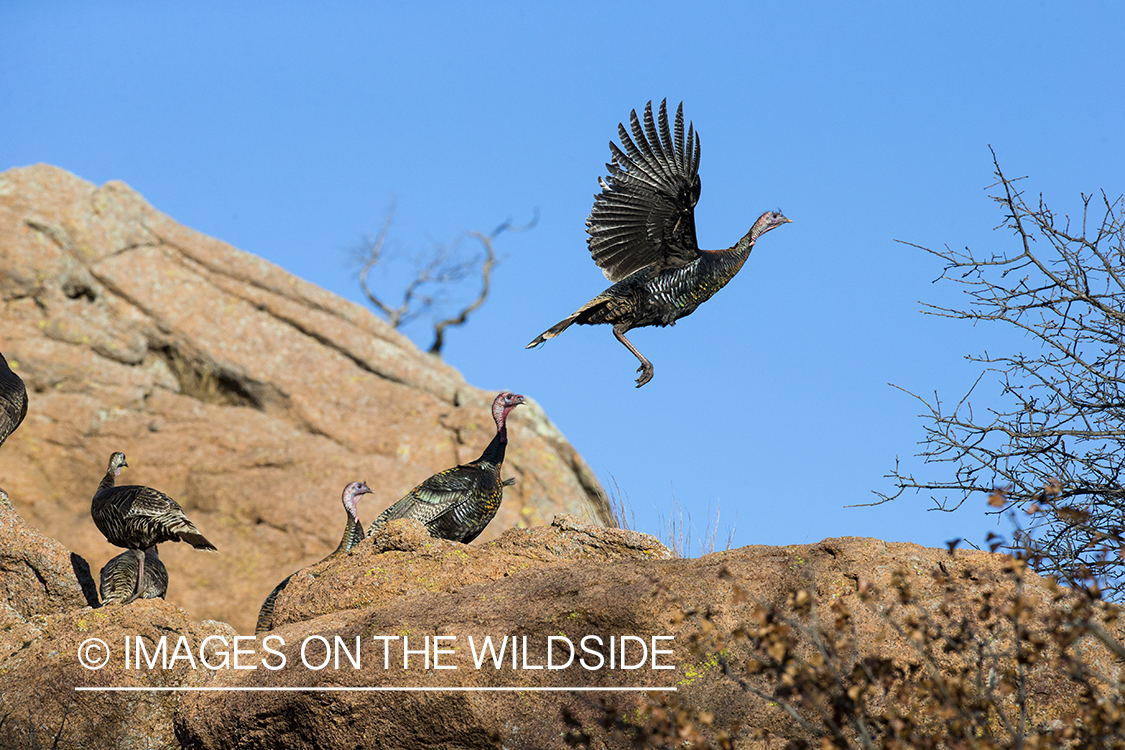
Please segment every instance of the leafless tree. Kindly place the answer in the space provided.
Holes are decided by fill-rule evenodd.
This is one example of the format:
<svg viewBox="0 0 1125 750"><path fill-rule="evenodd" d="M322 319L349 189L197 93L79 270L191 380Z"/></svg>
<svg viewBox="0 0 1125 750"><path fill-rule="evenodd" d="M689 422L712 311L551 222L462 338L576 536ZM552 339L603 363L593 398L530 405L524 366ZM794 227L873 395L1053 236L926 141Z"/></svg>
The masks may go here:
<svg viewBox="0 0 1125 750"><path fill-rule="evenodd" d="M1056 215L1040 196L1030 204L1018 181L1003 174L993 152L996 179L992 196L1005 215L1002 225L1016 238L1010 249L986 255L969 250L920 248L940 258L946 266L940 278L961 285L969 301L955 309L925 304L926 313L974 323L995 323L1024 333L1031 351L1006 354L985 353L967 358L985 367L973 387L951 409L935 395L932 400L915 396L925 407L926 432L920 455L928 463L948 464L953 475L943 481L921 481L896 467L889 475L897 488L877 502L893 500L908 490L931 492L937 509L954 510L975 492L987 493L996 514L1020 508L1031 519L1006 546L1026 550L1040 571L1054 574L1072 585L1096 586L1108 598L1125 598L1125 475L1125 200L1083 194L1080 216ZM985 407L974 406L971 397L982 382L998 382L1002 392Z"/></svg>
<svg viewBox="0 0 1125 750"><path fill-rule="evenodd" d="M465 232L448 244L435 244L429 252L421 251L412 255L413 276L405 285L400 303L393 307L373 291L368 277L373 268L388 261L387 244L388 233L394 219L394 203L386 213L382 227L374 238L366 238L358 250L362 264L359 276L362 290L370 302L396 329L423 315L447 308L451 303L451 291L468 279L479 274L480 280L479 292L469 303L460 305L459 313L433 321L434 339L428 352L439 356L445 341L445 332L448 327L464 325L471 314L483 304L491 290L491 275L498 262L492 242L504 232L520 232L533 228L538 220L538 212L528 224L516 226L507 220L488 234L476 231ZM466 239L475 240L480 246L480 252L466 252L463 245Z"/></svg>

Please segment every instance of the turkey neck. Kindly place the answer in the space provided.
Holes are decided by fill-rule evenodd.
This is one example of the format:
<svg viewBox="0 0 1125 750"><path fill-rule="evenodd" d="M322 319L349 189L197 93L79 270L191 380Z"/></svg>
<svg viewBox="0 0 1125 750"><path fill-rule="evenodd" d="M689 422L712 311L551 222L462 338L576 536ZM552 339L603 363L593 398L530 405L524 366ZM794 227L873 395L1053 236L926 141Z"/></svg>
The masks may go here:
<svg viewBox="0 0 1125 750"><path fill-rule="evenodd" d="M502 421L497 433L487 447L479 460L481 463L499 467L503 462L505 454L507 441L506 421Z"/></svg>
<svg viewBox="0 0 1125 750"><path fill-rule="evenodd" d="M97 492L100 492L107 489L114 488L115 484L115 475L112 469L108 471L99 484Z"/></svg>
<svg viewBox="0 0 1125 750"><path fill-rule="evenodd" d="M350 551L358 542L364 538L364 534L363 529L357 518L349 512L343 535L337 548L329 556L329 558L333 557L344 552Z"/></svg>
<svg viewBox="0 0 1125 750"><path fill-rule="evenodd" d="M720 286L730 280L743 266L753 248L757 238L762 234L761 229L753 228L733 247L724 250L710 251L704 251L703 256L707 269L710 275L720 280Z"/></svg>

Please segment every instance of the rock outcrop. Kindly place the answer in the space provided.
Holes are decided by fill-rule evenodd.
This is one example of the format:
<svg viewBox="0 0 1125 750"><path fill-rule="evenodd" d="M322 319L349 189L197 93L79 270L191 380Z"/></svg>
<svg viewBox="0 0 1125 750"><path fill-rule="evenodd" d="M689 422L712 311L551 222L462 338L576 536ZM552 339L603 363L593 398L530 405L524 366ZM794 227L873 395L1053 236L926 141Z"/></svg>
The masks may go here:
<svg viewBox="0 0 1125 750"><path fill-rule="evenodd" d="M362 307L340 299L262 260L177 224L120 181L97 187L58 168L41 165L0 173L0 349L29 388L28 418L0 451L0 482L27 521L87 559L96 570L121 550L106 543L90 520L89 503L111 451L123 451L131 458L127 483L152 486L174 497L221 552L198 560L185 545L167 544L159 550L170 574L168 598L197 617L229 621L242 632L252 632L257 609L279 580L335 548L340 526L337 497L348 481L367 480L376 493L359 507L366 521L433 472L477 457L493 435L489 406L495 393L468 386L457 371L425 353ZM547 523L556 512L574 513L604 523L608 515L592 473L532 399L511 421L512 442L505 473L517 480L482 542L513 526Z"/></svg>
<svg viewBox="0 0 1125 750"><path fill-rule="evenodd" d="M603 699L637 733L650 720L652 703L683 707L714 740L723 731L740 747L776 747L787 741L820 743L771 698L771 676L747 671L746 633L760 632L770 608L796 623L811 604L830 624L846 603L854 660L890 664L902 674L924 674L928 665L911 638L891 627L923 612L951 626L965 614L977 619L979 604L970 598L952 604L941 580L955 580L994 603L993 623L1016 594L1008 557L973 551L948 552L870 539L845 538L792 547L750 547L691 560L670 559L668 551L647 535L584 525L562 516L549 528L515 529L480 547L429 539L415 522L397 521L335 563L295 579L279 600L275 648L286 656L285 669L216 672L210 687L320 688L315 692L206 693L187 695L177 711L177 734L188 748L288 747L296 736L308 747L478 748L566 748L563 710L611 746L634 747L628 737L609 738L598 730L607 716ZM1044 661L1029 674L1033 726L1048 725L1072 714L1078 696L1058 666ZM1037 605L1030 618L1046 618L1052 595L1047 583L1028 572L1018 594ZM1087 639L1082 654L1103 676L1116 674L1113 654ZM969 640L963 653L995 648L995 674L1010 666L997 643ZM478 661L485 637L508 648L498 666L490 655ZM815 664L816 651L794 628L792 647ZM640 687L672 690L676 693L583 692L579 690ZM908 606L895 605L900 580L910 587L914 601ZM550 688L545 692L474 692L496 688ZM405 687L428 689L455 687L459 692L396 692ZM883 591L861 603L858 590ZM737 675L725 674L720 656Z"/></svg>
<svg viewBox="0 0 1125 750"><path fill-rule="evenodd" d="M179 687L204 684L211 676L202 661L219 666L237 634L229 624L212 621L195 622L182 608L160 599L141 599L127 606L113 605L98 609L85 608L42 617L0 631L0 718L0 747L16 750L43 748L180 748L174 734L173 716L180 694L168 691L123 692L104 688L146 688ZM76 656L81 652L92 661L108 656L108 662L98 670L83 667ZM164 669L165 660L175 656L179 646L179 658ZM130 665L125 664L125 647L130 648Z"/></svg>
<svg viewBox="0 0 1125 750"><path fill-rule="evenodd" d="M166 670L127 668L123 650L127 636L134 645L139 637L149 653L162 636L170 636L173 647L181 635L200 653L219 665L220 639L202 647L209 635L230 641L236 633L227 623L193 621L185 610L161 600L141 600L127 607L111 606L96 609L97 592L86 561L28 526L0 491L0 747L16 750L25 748L180 747L174 736L172 720L177 699L173 693L117 693L78 691L74 688L177 686L199 684L211 677L206 669L196 670L184 659ZM99 638L112 653L103 668L87 669L79 662L80 647L91 638ZM96 661L105 655L99 644L91 644L84 657Z"/></svg>
<svg viewBox="0 0 1125 750"><path fill-rule="evenodd" d="M1010 621L1017 616L1041 639L1053 618L1076 600L1026 571L1017 584L1011 559L983 552L937 550L847 537L793 547L749 547L692 560L675 559L651 536L557 517L551 526L509 530L488 544L466 545L431 539L415 521L395 521L347 554L296 575L278 600L279 627L260 638L240 636L226 623L194 621L176 604L155 599L91 609L82 594L85 565L66 565L71 555L9 511L0 513L0 542L12 547L0 572L0 587L10 593L0 629L0 747L271 748L275 747L566 748L565 733L580 728L611 747L629 747L663 717L674 717L675 746L703 735L714 741L725 733L737 747L766 748L818 740L775 702L776 676L747 669L750 639L780 625L802 665L814 665L819 652L800 629L809 612L819 612L830 634L847 636L841 679L853 679L852 664L890 665L893 673L923 680L936 664L953 685L963 665L980 655L985 668L967 676L996 684L1012 669ZM1065 727L1085 699L1073 679L1054 659L1036 658L1026 666L1030 729ZM1113 679L1121 665L1097 640L1072 629L1070 646L1090 673ZM922 655L908 622L925 619L928 629L963 626L978 622L955 645L938 642L936 662ZM599 728L615 715L626 734L615 737ZM34 576L8 560L34 560ZM22 613L12 603L17 597L34 603ZM1121 624L1104 621L1121 643ZM1011 704L1012 693L997 690L997 701ZM104 688L162 688L130 693ZM35 550L47 550L47 561L32 558Z"/></svg>
<svg viewBox="0 0 1125 750"><path fill-rule="evenodd" d="M98 602L97 588L87 562L55 540L47 538L28 526L12 504L6 492L0 489L0 628L6 623L27 622L31 617L67 612L85 606L96 606Z"/></svg>

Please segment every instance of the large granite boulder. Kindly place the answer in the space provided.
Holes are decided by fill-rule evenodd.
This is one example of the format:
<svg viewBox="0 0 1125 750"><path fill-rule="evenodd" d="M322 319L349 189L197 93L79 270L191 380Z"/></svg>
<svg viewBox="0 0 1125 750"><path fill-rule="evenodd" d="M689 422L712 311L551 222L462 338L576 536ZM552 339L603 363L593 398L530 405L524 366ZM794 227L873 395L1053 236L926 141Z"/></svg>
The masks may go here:
<svg viewBox="0 0 1125 750"><path fill-rule="evenodd" d="M366 521L433 472L477 458L495 431L488 408L500 387L519 391L519 383L498 383L488 392L469 386L455 369L426 354L372 314L247 253L175 223L120 181L98 187L57 168L39 165L0 173L0 349L27 385L30 400L28 417L0 452L0 482L27 521L89 561L95 572L121 550L107 544L91 522L88 505L112 451L124 451L131 465L118 482L152 486L173 496L221 553L215 557L172 543L159 550L171 577L167 596L199 618L225 620L243 632L252 632L259 605L277 582L335 548L344 524L339 494L349 481L366 479L376 492L360 506ZM530 402L513 413L505 474L517 480L482 542L509 528L544 523L560 511L607 523L611 519L594 475L527 393Z"/></svg>

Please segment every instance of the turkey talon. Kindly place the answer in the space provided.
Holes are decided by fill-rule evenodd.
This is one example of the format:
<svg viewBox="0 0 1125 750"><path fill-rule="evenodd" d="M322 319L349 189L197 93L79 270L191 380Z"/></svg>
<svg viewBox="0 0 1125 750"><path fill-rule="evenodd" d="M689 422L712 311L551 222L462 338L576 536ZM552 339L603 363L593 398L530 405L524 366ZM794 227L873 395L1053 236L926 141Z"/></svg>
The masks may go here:
<svg viewBox="0 0 1125 750"><path fill-rule="evenodd" d="M636 387L639 388L646 384L653 378L654 370L653 366L649 363L646 362L640 366L636 371L642 374L636 379Z"/></svg>

